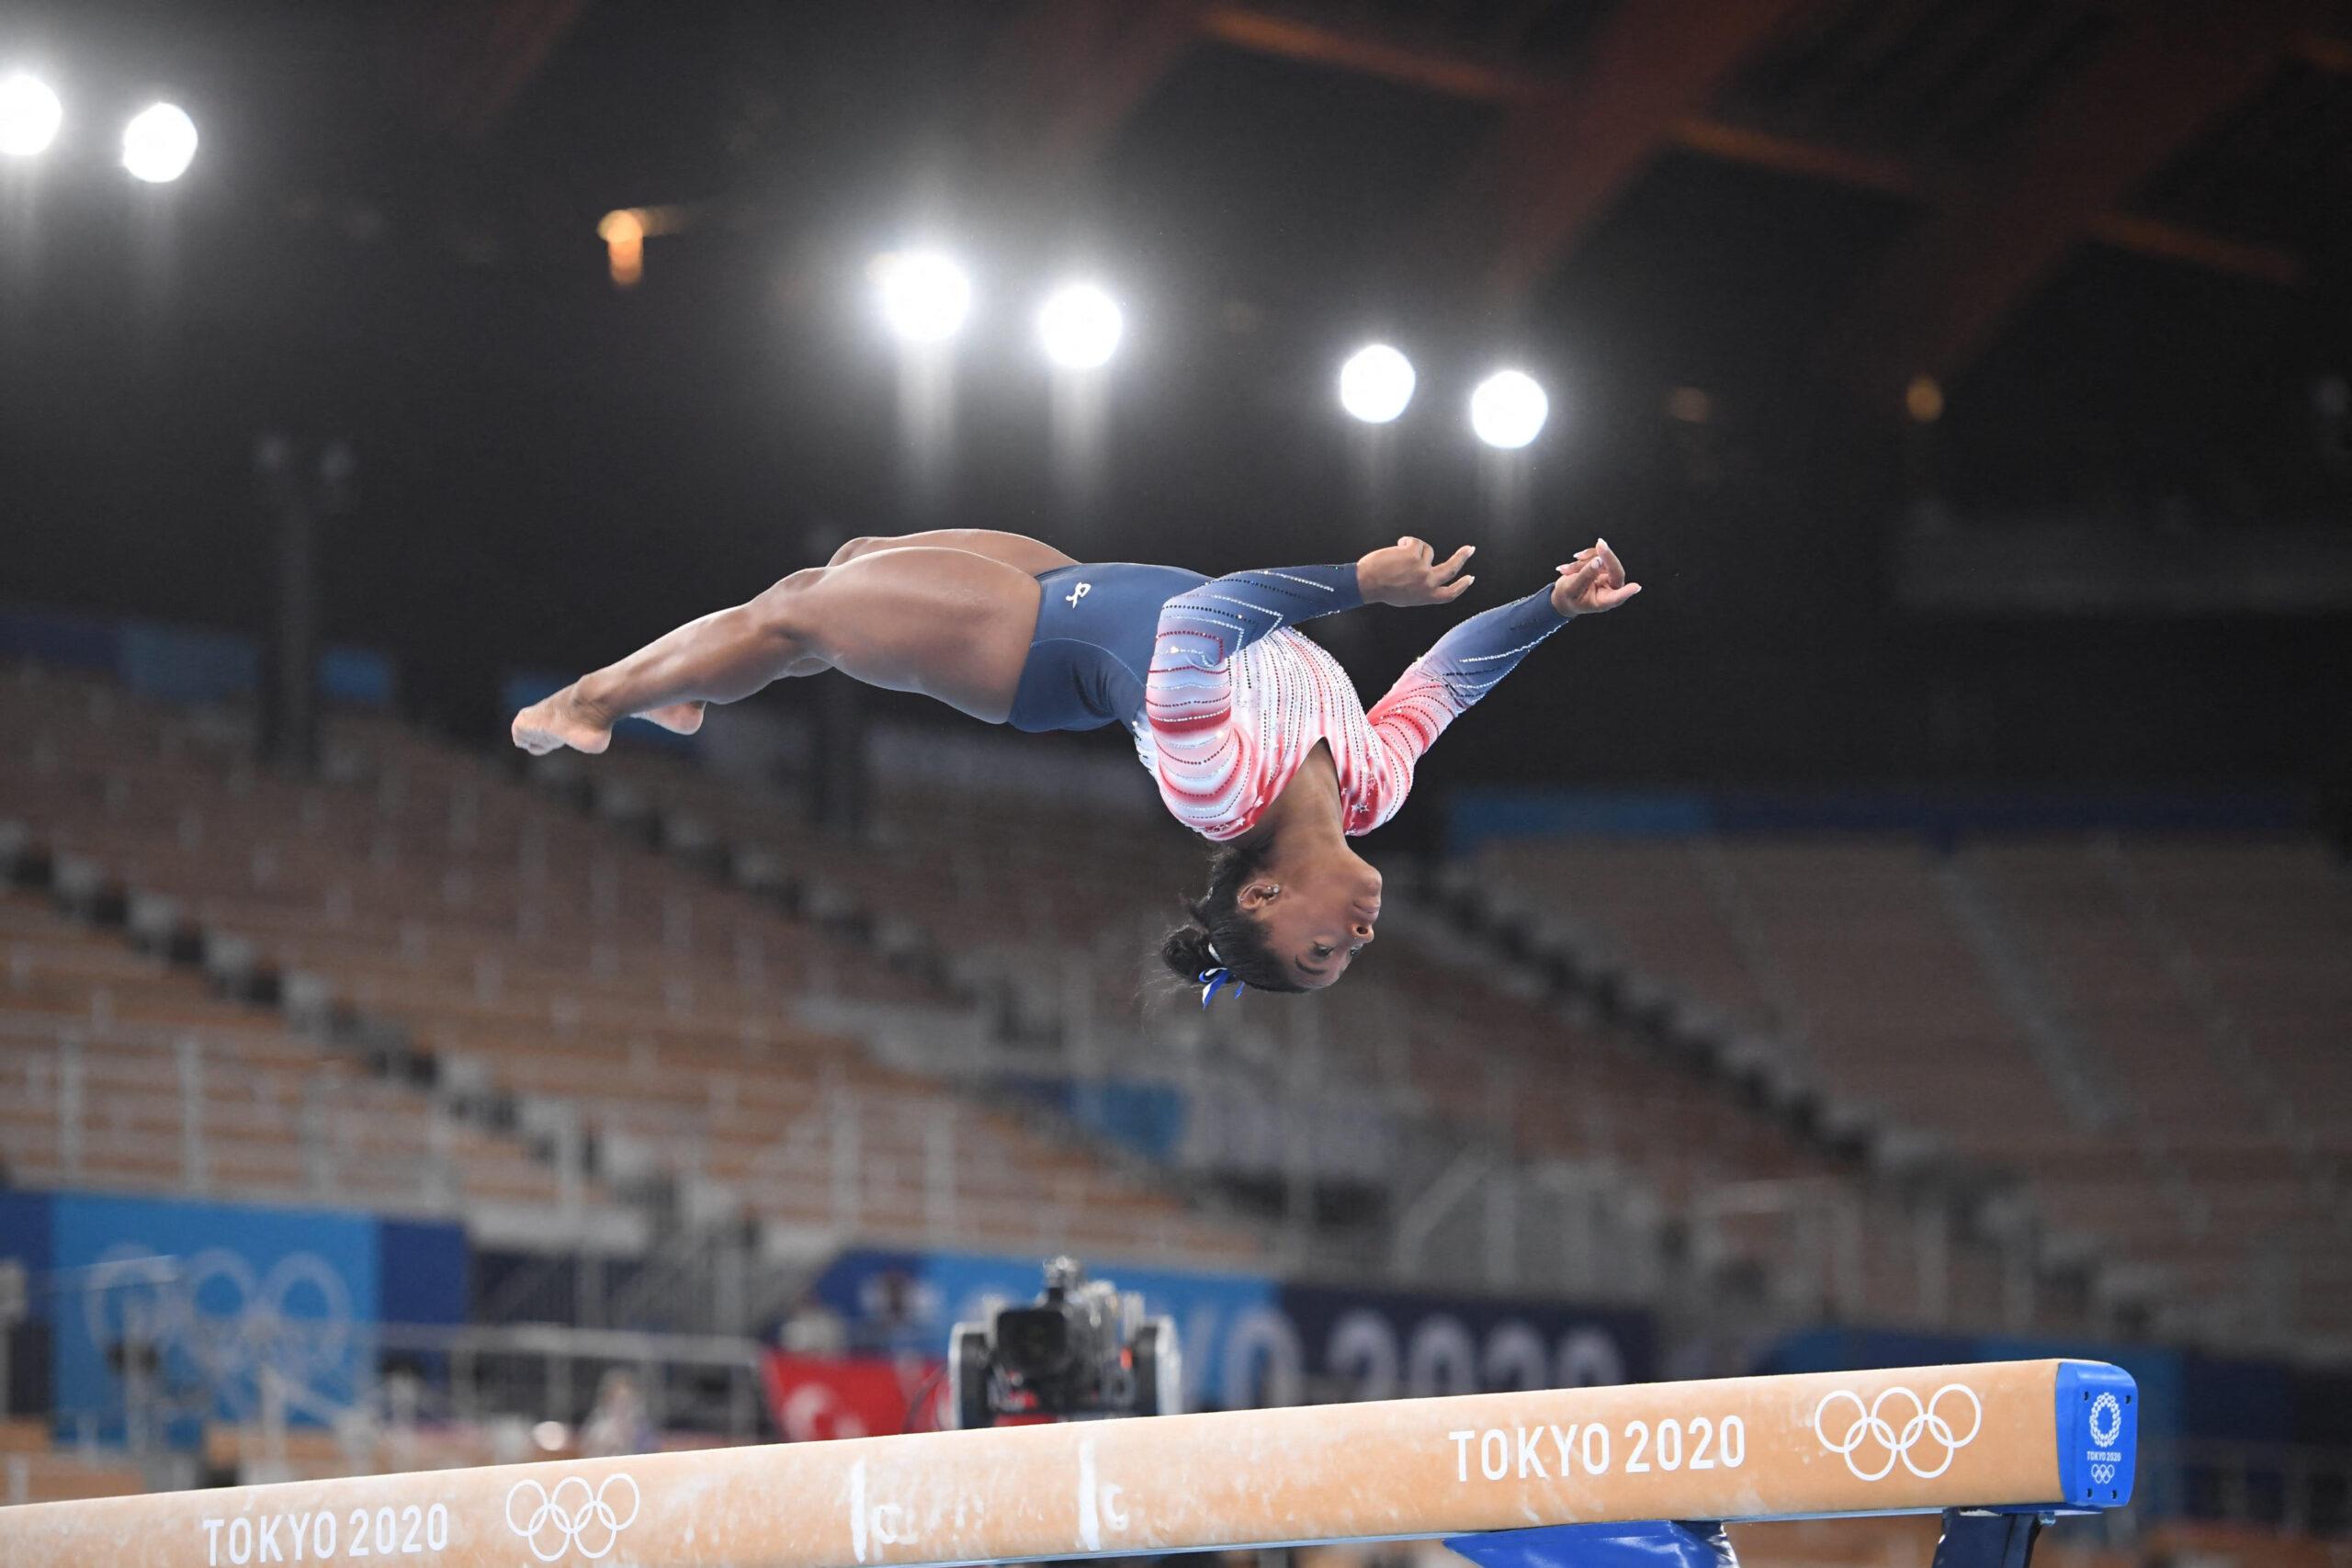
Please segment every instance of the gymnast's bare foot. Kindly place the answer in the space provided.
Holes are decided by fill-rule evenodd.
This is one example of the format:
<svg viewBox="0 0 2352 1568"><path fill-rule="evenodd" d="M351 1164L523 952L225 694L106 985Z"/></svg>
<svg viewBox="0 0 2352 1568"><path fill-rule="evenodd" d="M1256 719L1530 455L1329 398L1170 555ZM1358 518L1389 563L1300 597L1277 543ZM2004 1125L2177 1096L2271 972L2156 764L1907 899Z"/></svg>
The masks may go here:
<svg viewBox="0 0 2352 1568"><path fill-rule="evenodd" d="M603 753L611 741L611 720L581 698L576 683L519 712L514 719L511 731L514 744L534 756L544 755L566 746L588 754Z"/></svg>
<svg viewBox="0 0 2352 1568"><path fill-rule="evenodd" d="M703 725L707 705L703 702L695 701L670 705L647 710L638 716L670 731L684 735L695 734Z"/></svg>

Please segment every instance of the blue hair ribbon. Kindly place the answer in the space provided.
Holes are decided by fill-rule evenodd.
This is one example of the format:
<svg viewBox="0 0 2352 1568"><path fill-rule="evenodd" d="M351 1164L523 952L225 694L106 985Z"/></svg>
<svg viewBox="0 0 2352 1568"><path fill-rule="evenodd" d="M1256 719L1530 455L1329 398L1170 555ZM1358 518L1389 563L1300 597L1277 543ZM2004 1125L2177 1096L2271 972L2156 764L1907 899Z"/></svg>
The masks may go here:
<svg viewBox="0 0 2352 1568"><path fill-rule="evenodd" d="M1201 971L1195 979L1203 984L1201 1005L1205 1010L1222 987L1229 983L1233 986L1233 996L1238 998L1246 988L1246 983L1235 978L1211 944L1207 949L1209 957L1214 961L1213 965Z"/></svg>

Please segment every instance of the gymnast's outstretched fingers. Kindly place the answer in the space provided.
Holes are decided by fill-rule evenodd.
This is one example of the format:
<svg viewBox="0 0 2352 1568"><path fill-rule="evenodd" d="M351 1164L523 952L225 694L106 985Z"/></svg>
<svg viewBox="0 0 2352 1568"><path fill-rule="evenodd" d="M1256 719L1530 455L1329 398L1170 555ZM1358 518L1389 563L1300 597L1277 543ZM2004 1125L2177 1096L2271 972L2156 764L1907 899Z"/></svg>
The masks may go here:
<svg viewBox="0 0 2352 1568"><path fill-rule="evenodd" d="M1597 539L1594 545L1579 552L1571 561L1560 564L1551 595L1552 607L1562 615L1601 613L1615 608L1641 592L1641 584L1625 581L1623 566L1604 540Z"/></svg>

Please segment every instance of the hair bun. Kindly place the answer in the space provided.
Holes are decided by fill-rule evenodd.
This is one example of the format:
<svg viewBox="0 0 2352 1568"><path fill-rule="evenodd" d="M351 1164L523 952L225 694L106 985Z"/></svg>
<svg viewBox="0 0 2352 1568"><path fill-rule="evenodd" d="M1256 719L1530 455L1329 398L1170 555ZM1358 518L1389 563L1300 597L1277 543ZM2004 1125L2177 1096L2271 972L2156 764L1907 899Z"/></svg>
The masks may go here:
<svg viewBox="0 0 2352 1568"><path fill-rule="evenodd" d="M1171 931L1163 941L1160 951L1162 959L1171 970L1187 981L1197 980L1201 974L1216 961L1209 955L1210 933L1202 926L1187 926Z"/></svg>

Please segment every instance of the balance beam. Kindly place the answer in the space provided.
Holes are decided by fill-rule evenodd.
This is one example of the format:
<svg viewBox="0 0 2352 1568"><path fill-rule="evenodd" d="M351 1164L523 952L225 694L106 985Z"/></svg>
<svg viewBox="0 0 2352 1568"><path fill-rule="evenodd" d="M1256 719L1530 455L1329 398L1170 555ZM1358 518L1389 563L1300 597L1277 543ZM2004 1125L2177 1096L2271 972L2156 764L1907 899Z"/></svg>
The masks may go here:
<svg viewBox="0 0 2352 1568"><path fill-rule="evenodd" d="M2120 1506L2131 1496L2138 1409L2132 1378L2103 1362L2043 1360L1506 1393L986 1429L319 1481L0 1508L0 1564L88 1568L243 1568L278 1563L489 1568L594 1562L662 1568L878 1568L1525 1530L1531 1527L1667 1519L1736 1520L1970 1509L2078 1512Z"/></svg>

